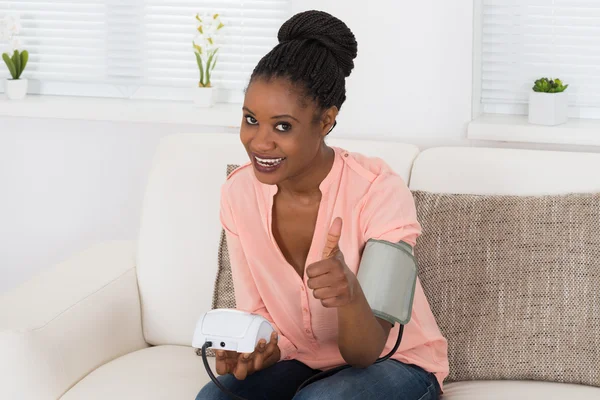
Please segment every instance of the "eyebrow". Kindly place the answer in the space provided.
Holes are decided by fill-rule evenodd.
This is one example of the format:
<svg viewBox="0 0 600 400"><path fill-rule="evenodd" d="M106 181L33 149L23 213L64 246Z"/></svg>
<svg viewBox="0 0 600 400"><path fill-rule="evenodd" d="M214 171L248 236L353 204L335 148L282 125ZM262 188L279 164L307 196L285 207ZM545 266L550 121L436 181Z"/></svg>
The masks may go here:
<svg viewBox="0 0 600 400"><path fill-rule="evenodd" d="M298 122L300 122L299 120L292 116L287 114L282 114L284 115L279 115L271 117L273 119L283 118L285 117L293 119Z"/></svg>
<svg viewBox="0 0 600 400"><path fill-rule="evenodd" d="M272 119L276 119L285 117L293 119L298 122L300 122L298 119L288 114L284 114L282 115L277 115L270 118ZM255 113L251 111L251 110L244 106L242 109L254 115Z"/></svg>

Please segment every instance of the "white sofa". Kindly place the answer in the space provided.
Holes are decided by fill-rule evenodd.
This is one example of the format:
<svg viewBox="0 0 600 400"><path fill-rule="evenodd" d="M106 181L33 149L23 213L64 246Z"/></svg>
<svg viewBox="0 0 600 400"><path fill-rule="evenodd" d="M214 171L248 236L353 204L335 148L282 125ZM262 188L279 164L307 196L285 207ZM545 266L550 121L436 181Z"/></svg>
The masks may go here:
<svg viewBox="0 0 600 400"><path fill-rule="evenodd" d="M217 252L220 230L218 214L219 189L224 179L226 164L246 162L247 157L236 135L223 134L209 135L184 134L167 137L159 146L147 186L138 241L102 243L77 255L0 298L0 399L86 399L192 399L208 380L201 361L190 346L194 326L199 315L210 308L217 265ZM331 139L330 144L384 158L415 189L437 192L485 194L531 194L600 191L600 154L584 154L477 148L433 148L420 153L416 147L399 143L339 140ZM565 399L574 400L600 398L600 388L542 382L483 381L446 384L444 400L499 399Z"/></svg>

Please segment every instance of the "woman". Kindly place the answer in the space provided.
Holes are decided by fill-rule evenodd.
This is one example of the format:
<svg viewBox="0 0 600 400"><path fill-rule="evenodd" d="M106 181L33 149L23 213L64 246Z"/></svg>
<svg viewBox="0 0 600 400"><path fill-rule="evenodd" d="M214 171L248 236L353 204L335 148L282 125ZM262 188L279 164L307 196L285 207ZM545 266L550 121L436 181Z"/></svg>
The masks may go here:
<svg viewBox="0 0 600 400"><path fill-rule="evenodd" d="M345 78L350 75L357 52L357 44L353 34L343 22L325 12L309 11L295 15L282 26L278 34L279 44L257 64L246 92L240 137L252 162L231 173L222 190L221 219L227 237L238 309L262 315L271 321L276 331L268 343L260 342L253 354L217 351L216 368L221 382L232 392L249 400L258 399L438 399L443 379L448 375L447 345L438 328L419 282L415 296L411 321L406 326L401 346L391 359L374 365L377 358L388 353L394 347L399 327L374 317L356 278L361 252L367 240L372 238L394 242L404 241L414 246L420 230L411 193L402 180L384 162L327 146L325 138L335 125L338 113L345 100ZM318 372L347 363L353 367L309 385L295 394L302 382ZM199 392L197 399L229 399L211 382Z"/></svg>

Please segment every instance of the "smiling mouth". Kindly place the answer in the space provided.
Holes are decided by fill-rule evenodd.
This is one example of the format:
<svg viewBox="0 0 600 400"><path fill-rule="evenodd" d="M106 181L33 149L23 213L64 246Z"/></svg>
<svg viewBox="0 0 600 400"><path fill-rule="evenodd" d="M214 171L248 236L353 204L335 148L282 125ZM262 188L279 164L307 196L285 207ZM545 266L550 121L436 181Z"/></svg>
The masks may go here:
<svg viewBox="0 0 600 400"><path fill-rule="evenodd" d="M283 158L261 158L255 155L254 156L255 160L258 165L262 167L268 168L272 168L277 166L281 164L285 159L285 157Z"/></svg>

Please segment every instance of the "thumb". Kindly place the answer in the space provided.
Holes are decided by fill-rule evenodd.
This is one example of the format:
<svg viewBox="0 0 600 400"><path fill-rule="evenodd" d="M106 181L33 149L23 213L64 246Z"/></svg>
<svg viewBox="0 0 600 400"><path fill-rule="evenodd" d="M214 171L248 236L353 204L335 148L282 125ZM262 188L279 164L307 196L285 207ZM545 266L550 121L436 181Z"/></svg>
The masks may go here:
<svg viewBox="0 0 600 400"><path fill-rule="evenodd" d="M322 255L323 259L329 258L336 254L339 250L339 241L341 236L342 228L342 219L338 216L333 222L329 230L327 237L325 246Z"/></svg>

